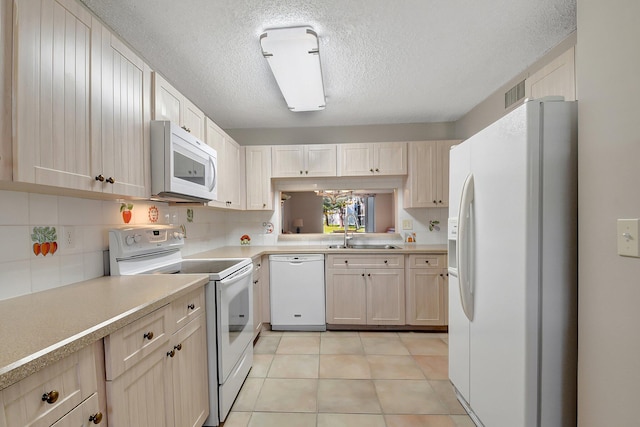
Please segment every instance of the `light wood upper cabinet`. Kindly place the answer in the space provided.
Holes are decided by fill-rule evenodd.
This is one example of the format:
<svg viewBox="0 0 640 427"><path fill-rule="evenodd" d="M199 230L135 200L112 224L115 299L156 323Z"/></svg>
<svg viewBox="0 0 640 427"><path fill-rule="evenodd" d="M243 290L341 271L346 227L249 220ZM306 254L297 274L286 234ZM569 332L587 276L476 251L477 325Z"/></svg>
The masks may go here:
<svg viewBox="0 0 640 427"><path fill-rule="evenodd" d="M149 173L148 124L150 117L150 71L147 65L74 0L45 0L37 1L17 0L14 4L14 62L15 68L14 97L16 106L13 175L15 181L49 185L67 188L145 197L149 195Z"/></svg>
<svg viewBox="0 0 640 427"><path fill-rule="evenodd" d="M525 96L536 99L548 96L563 96L566 101L572 101L576 100L575 68L575 47L572 47L564 53L552 61L540 70L528 77L525 81Z"/></svg>
<svg viewBox="0 0 640 427"><path fill-rule="evenodd" d="M13 2L4 0L0 2L0 65L0 98L0 180L11 180L12 178L12 108L12 90L11 83L13 66L12 51L12 32Z"/></svg>
<svg viewBox="0 0 640 427"><path fill-rule="evenodd" d="M159 74L154 71L154 120L168 120L179 125L197 138L203 141L205 140L205 130L206 126L204 113L176 89Z"/></svg>
<svg viewBox="0 0 640 427"><path fill-rule="evenodd" d="M96 181L97 185L103 186L104 190L112 193L143 197L148 196L150 192L150 166L149 131L151 91L151 70L141 59L104 26L93 23L98 27L95 31L92 66L92 141L100 143L101 151L93 156L93 170L107 179L111 177L115 182Z"/></svg>
<svg viewBox="0 0 640 427"><path fill-rule="evenodd" d="M325 177L336 176L337 169L336 144L311 144L309 145L284 145L272 147L272 177L277 178L304 177Z"/></svg>
<svg viewBox="0 0 640 427"><path fill-rule="evenodd" d="M245 151L246 179L246 210L273 210L273 199L274 195L271 180L271 146L246 146Z"/></svg>
<svg viewBox="0 0 640 427"><path fill-rule="evenodd" d="M208 117L205 119L206 127L206 143L212 147L217 151L218 175L217 196L217 200L209 202L209 206L220 207L235 209L242 209L245 203L244 172L244 162L241 147Z"/></svg>
<svg viewBox="0 0 640 427"><path fill-rule="evenodd" d="M342 144L338 145L338 176L372 176L403 175L407 175L407 144L403 142L393 142L389 143L374 143Z"/></svg>
<svg viewBox="0 0 640 427"><path fill-rule="evenodd" d="M449 149L461 141L455 140L446 140L444 141L420 141L408 143L410 155L408 174L404 191L404 208L432 207L448 207L449 181Z"/></svg>
<svg viewBox="0 0 640 427"><path fill-rule="evenodd" d="M94 186L92 163L93 151L100 149L91 145L91 68L92 42L94 37L93 20L89 12L73 0L14 0L14 93L15 107L14 180L18 181L86 190L92 190Z"/></svg>

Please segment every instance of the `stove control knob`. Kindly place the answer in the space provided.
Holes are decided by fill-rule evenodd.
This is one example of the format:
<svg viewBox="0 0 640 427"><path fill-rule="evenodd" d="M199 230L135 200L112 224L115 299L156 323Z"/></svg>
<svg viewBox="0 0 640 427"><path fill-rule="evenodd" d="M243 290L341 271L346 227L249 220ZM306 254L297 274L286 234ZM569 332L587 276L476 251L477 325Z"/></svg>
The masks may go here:
<svg viewBox="0 0 640 427"><path fill-rule="evenodd" d="M135 234L133 238L135 243L140 243L142 239L142 238L141 234Z"/></svg>
<svg viewBox="0 0 640 427"><path fill-rule="evenodd" d="M179 232L174 232L173 234L173 238L177 240L182 240L183 236L183 234Z"/></svg>
<svg viewBox="0 0 640 427"><path fill-rule="evenodd" d="M127 235L125 239L125 242L127 246L131 246L134 242L134 236L132 235Z"/></svg>

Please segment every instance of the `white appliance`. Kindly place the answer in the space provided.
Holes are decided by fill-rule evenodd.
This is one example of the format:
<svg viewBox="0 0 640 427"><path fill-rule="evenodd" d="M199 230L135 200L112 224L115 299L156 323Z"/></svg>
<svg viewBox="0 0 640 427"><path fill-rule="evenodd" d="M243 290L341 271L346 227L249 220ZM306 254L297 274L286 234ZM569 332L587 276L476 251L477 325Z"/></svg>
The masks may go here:
<svg viewBox="0 0 640 427"><path fill-rule="evenodd" d="M216 426L226 418L252 365L253 359L253 303L252 278L253 265L250 258L222 259L182 259L181 249L184 244L183 235L180 228L176 226L151 225L147 226L126 227L110 230L109 241L111 275L160 274L209 274L210 282L205 286L210 413L204 426Z"/></svg>
<svg viewBox="0 0 640 427"><path fill-rule="evenodd" d="M217 151L175 124L168 121L151 121L151 191L154 196L167 201L179 201L203 202L217 199Z"/></svg>
<svg viewBox="0 0 640 427"><path fill-rule="evenodd" d="M528 101L498 121L452 149L450 155L449 265L449 376L459 399L476 424L489 427L576 426L577 301L577 103L554 99Z"/></svg>
<svg viewBox="0 0 640 427"><path fill-rule="evenodd" d="M270 286L271 328L275 330L326 331L325 299L324 254L289 254L287 255L270 255Z"/></svg>

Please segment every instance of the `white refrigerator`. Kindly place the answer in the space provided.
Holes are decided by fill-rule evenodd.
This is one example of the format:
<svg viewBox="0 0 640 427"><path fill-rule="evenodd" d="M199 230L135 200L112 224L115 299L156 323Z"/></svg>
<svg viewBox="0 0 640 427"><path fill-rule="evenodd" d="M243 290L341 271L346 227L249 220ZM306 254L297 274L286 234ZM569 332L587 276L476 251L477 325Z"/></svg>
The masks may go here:
<svg viewBox="0 0 640 427"><path fill-rule="evenodd" d="M577 103L548 98L528 101L485 129L452 149L450 153L450 198L448 238L449 266L449 376L458 398L477 425L490 427L576 426L577 317Z"/></svg>

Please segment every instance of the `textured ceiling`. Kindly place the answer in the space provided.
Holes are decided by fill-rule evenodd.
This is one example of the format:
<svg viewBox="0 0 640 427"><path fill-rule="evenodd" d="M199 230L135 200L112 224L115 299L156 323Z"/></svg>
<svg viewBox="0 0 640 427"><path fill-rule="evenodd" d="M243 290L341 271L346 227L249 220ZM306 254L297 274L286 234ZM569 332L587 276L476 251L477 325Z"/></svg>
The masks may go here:
<svg viewBox="0 0 640 427"><path fill-rule="evenodd" d="M576 0L227 0L81 0L127 41L157 70L224 129L440 122L456 120L542 56L576 29ZM266 28L309 25L318 33L327 103L324 111L295 113L288 110L260 49L259 36Z"/></svg>

